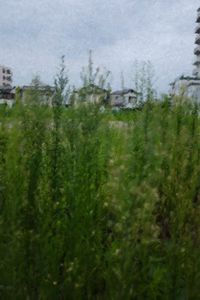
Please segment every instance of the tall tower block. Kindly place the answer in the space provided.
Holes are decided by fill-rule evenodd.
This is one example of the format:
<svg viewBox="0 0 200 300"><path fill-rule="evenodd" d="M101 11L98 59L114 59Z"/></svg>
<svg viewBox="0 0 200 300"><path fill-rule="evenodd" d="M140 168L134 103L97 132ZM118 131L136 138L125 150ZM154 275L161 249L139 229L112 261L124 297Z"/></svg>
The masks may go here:
<svg viewBox="0 0 200 300"><path fill-rule="evenodd" d="M188 75L188 76L183 75L179 77L173 82L169 85L171 85L171 90L170 94L173 96L174 95L182 95L200 103L200 8L198 8L197 11L197 16L196 21L197 25L195 29L196 38L195 39L195 50L194 48L195 59L193 64L195 67L193 71L193 76Z"/></svg>
<svg viewBox="0 0 200 300"><path fill-rule="evenodd" d="M195 29L196 37L195 41L196 47L194 51L194 53L196 57L194 62L195 68L193 72L193 75L199 78L200 78L200 8L198 8L197 13L197 19L196 21L197 25Z"/></svg>

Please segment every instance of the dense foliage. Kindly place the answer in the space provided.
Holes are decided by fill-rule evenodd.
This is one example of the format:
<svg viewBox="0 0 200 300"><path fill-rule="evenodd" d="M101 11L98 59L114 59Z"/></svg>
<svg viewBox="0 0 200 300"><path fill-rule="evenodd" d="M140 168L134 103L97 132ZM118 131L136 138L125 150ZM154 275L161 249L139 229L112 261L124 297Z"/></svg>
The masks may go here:
<svg viewBox="0 0 200 300"><path fill-rule="evenodd" d="M140 299L196 299L200 298L200 137L199 107L195 104L177 98L172 106L168 100L146 103L141 110L114 114L107 110L102 113L97 106L85 106L74 109L62 107L56 104L52 107L37 105L37 93L33 100L25 105L18 103L11 109L0 107L0 299L7 299Z"/></svg>

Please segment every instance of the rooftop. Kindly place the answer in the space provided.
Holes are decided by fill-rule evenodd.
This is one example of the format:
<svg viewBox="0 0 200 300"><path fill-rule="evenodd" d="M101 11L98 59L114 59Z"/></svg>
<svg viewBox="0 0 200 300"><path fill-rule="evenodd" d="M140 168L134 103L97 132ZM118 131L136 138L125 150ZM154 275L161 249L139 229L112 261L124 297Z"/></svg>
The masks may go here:
<svg viewBox="0 0 200 300"><path fill-rule="evenodd" d="M84 86L79 89L75 90L74 93L90 93L92 94L105 93L109 91L105 89L100 87L97 85L93 84L89 84L89 85Z"/></svg>
<svg viewBox="0 0 200 300"><path fill-rule="evenodd" d="M137 92L133 89L123 89L121 90L115 91L111 94L114 95L124 95L129 93L133 93L138 94L138 92Z"/></svg>
<svg viewBox="0 0 200 300"><path fill-rule="evenodd" d="M200 83L200 77L189 76L185 76L183 75L177 78L172 82L168 85L173 86L177 83L175 82L182 81L188 81L188 85L199 85Z"/></svg>
<svg viewBox="0 0 200 300"><path fill-rule="evenodd" d="M181 75L183 76L180 76L179 80L198 80L196 81L200 80L200 78L192 76L187 76Z"/></svg>
<svg viewBox="0 0 200 300"><path fill-rule="evenodd" d="M46 85L41 85L37 86L31 85L26 85L19 88L24 91L26 90L37 89L40 91L47 91L45 90L55 91L55 87L54 86Z"/></svg>
<svg viewBox="0 0 200 300"><path fill-rule="evenodd" d="M7 66L3 65L0 65L0 68L3 68L11 70L11 68Z"/></svg>
<svg viewBox="0 0 200 300"><path fill-rule="evenodd" d="M15 87L7 86L0 86L0 90L3 91L10 91L15 89Z"/></svg>

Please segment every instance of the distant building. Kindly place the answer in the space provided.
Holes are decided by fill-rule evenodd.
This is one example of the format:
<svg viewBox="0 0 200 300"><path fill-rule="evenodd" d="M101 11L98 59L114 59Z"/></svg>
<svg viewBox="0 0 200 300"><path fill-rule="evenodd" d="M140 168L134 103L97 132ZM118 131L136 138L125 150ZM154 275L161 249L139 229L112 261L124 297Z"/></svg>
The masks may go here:
<svg viewBox="0 0 200 300"><path fill-rule="evenodd" d="M11 87L12 85L12 72L10 68L0 65L0 87Z"/></svg>
<svg viewBox="0 0 200 300"><path fill-rule="evenodd" d="M55 87L52 87L47 85L39 86L38 87L32 86L12 87L0 87L0 104L4 104L10 107L12 107L16 100L16 96L17 94L20 100L24 105L30 101L37 101L38 104L47 105L52 106L52 103L53 97L55 93ZM34 92L38 93L36 97L34 97Z"/></svg>
<svg viewBox="0 0 200 300"><path fill-rule="evenodd" d="M169 85L171 85L171 94L174 95L183 94L181 95L195 99L199 102L200 102L200 7L197 11L197 17L196 21L197 25L195 29L196 39L195 37L195 42L196 46L194 50L195 57L194 64L193 64L195 67L193 72L193 76L182 76L178 78L173 82Z"/></svg>
<svg viewBox="0 0 200 300"><path fill-rule="evenodd" d="M174 95L181 95L198 100L199 102L200 100L200 78L196 77L186 76L181 76L181 77L177 79L169 85L171 85L171 94Z"/></svg>
<svg viewBox="0 0 200 300"><path fill-rule="evenodd" d="M18 91L20 99L21 99L22 103L27 103L29 100L29 95L31 96L30 99L32 99L32 96L34 92L37 92L37 99L35 100L39 101L40 104L43 104L51 106L52 104L52 100L55 93L55 87L54 87L47 85L43 85L41 84L37 86L32 85L22 86L23 87L18 87Z"/></svg>
<svg viewBox="0 0 200 300"><path fill-rule="evenodd" d="M9 87L0 87L0 104L3 104L9 106L7 107L12 107L15 101L15 88Z"/></svg>
<svg viewBox="0 0 200 300"><path fill-rule="evenodd" d="M108 103L109 97L109 91L98 86L93 84L90 84L72 92L71 96L69 98L69 103L70 105L74 105L76 106L80 104L104 104Z"/></svg>
<svg viewBox="0 0 200 300"><path fill-rule="evenodd" d="M127 108L133 108L137 106L137 99L139 94L134 90L132 89L123 89L121 90L112 92L110 98L110 104L112 107Z"/></svg>
<svg viewBox="0 0 200 300"><path fill-rule="evenodd" d="M199 78L200 80L200 7L197 11L197 19L196 21L197 25L195 29L196 36L195 43L197 45L194 50L194 53L196 57L195 58L194 64L195 68L193 72L193 74L194 76Z"/></svg>

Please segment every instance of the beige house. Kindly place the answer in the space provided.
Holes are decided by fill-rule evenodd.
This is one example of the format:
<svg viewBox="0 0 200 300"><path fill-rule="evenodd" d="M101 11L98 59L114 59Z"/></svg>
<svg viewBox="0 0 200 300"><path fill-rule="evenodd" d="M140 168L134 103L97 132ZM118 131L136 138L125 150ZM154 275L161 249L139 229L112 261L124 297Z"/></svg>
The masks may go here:
<svg viewBox="0 0 200 300"><path fill-rule="evenodd" d="M108 103L109 95L109 91L101 88L93 84L89 84L91 85L85 86L83 87L78 90L75 90L71 95L69 99L69 103L70 105L74 105L76 106L82 104L104 104Z"/></svg>
<svg viewBox="0 0 200 300"><path fill-rule="evenodd" d="M19 98L20 97L23 104L28 103L31 99L32 101L32 96L33 96L35 92L37 94L36 99L36 101L40 101L38 103L46 105L52 106L52 103L53 97L55 93L55 87L54 87L47 85L41 85L37 86L37 87L33 85L28 85L30 86L26 86L18 87Z"/></svg>

